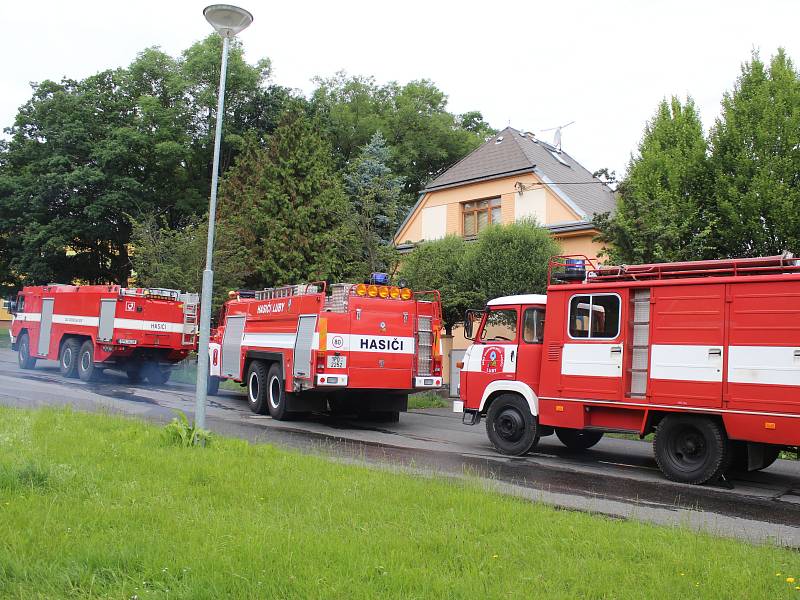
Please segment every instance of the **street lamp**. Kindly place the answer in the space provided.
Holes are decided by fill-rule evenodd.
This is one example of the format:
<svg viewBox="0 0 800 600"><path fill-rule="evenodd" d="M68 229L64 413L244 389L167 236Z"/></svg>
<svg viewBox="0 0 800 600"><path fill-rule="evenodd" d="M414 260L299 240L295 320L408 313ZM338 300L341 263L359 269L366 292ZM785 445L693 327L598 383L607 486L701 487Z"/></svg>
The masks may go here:
<svg viewBox="0 0 800 600"><path fill-rule="evenodd" d="M248 11L232 5L219 4L206 7L203 12L206 19L223 39L223 43L213 159L206 257L206 266L203 272L200 317L200 330L196 387L195 427L205 428L205 415L209 369L209 346L213 279L212 265L218 180L223 117L224 113L224 97L229 46L230 40L252 23L254 17Z"/></svg>

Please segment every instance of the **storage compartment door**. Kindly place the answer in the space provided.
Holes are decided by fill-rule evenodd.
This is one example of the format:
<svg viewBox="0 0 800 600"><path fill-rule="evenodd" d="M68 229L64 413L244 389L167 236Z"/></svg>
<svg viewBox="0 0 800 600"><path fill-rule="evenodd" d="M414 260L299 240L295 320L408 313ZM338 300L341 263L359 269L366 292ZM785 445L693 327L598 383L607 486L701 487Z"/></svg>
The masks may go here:
<svg viewBox="0 0 800 600"><path fill-rule="evenodd" d="M50 343L54 302L54 298L44 298L42 301L42 308L39 333L37 345L37 354L40 356L47 356Z"/></svg>
<svg viewBox="0 0 800 600"><path fill-rule="evenodd" d="M98 334L97 333L97 341L108 342L112 341L114 328L114 322L117 302L116 299L101 299Z"/></svg>
<svg viewBox="0 0 800 600"><path fill-rule="evenodd" d="M236 316L234 317L228 317L225 322L225 328L222 347L222 356L221 373L223 377L230 378L241 379L241 348L246 316Z"/></svg>
<svg viewBox="0 0 800 600"><path fill-rule="evenodd" d="M295 378L307 379L311 377L311 357L313 344L317 321L317 315L300 315L298 323L297 336L295 341L294 354L293 374Z"/></svg>

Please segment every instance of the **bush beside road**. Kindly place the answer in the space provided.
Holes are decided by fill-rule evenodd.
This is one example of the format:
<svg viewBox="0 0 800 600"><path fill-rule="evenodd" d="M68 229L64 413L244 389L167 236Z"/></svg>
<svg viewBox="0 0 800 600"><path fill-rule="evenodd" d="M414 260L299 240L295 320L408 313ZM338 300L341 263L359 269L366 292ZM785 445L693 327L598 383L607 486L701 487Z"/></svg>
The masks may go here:
<svg viewBox="0 0 800 600"><path fill-rule="evenodd" d="M114 417L50 410L0 409L0 595L4 597L54 597L177 598L262 597L338 598L615 597L781 598L799 592L787 579L800 574L800 559L796 552L723 540L677 528L662 528L559 510L484 491L476 484L416 477L350 465L230 439L216 438L209 447L185 449L167 445L159 427Z"/></svg>

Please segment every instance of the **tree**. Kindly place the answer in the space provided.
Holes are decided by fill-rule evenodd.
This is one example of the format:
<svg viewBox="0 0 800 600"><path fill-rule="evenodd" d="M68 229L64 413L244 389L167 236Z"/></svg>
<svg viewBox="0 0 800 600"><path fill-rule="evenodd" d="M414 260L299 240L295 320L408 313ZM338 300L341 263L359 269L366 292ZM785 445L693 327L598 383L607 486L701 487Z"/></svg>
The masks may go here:
<svg viewBox="0 0 800 600"><path fill-rule="evenodd" d="M733 91L725 94L722 104L722 112L711 133L711 160L714 176L714 193L719 220L714 237L719 257L775 255L784 250L800 248L800 135L800 80L797 72L784 50L780 49L767 67L755 52L750 62L744 64Z"/></svg>
<svg viewBox="0 0 800 600"><path fill-rule="evenodd" d="M548 231L531 220L523 220L511 224L490 226L481 231L476 241L469 245L463 260L464 266L463 285L477 296L481 305L496 297L528 293L545 293L547 285L548 264L551 257L560 254L560 246L550 235Z"/></svg>
<svg viewBox="0 0 800 600"><path fill-rule="evenodd" d="M607 253L613 263L644 263L700 259L707 257L713 252L711 234L716 224L716 219L709 206L708 197L710 182L706 145L699 116L691 97L684 104L674 97L670 101L662 100L653 118L647 125L637 155L631 159L626 177L618 188L619 200L616 215L598 215L594 221L601 233L598 239L609 244Z"/></svg>
<svg viewBox="0 0 800 600"><path fill-rule="evenodd" d="M447 111L447 96L428 80L413 81L401 86L394 82L379 86L374 78L349 77L341 71L333 78L316 80L317 87L313 93L311 103L324 122L341 166L349 162L377 131L381 132L391 150L390 169L403 179L408 204L432 177L462 158L494 132L476 110L459 117Z"/></svg>
<svg viewBox="0 0 800 600"><path fill-rule="evenodd" d="M202 273L205 267L207 235L207 215L189 219L179 227L170 228L165 219L146 214L141 220L132 219L133 228L131 239L131 263L136 284L142 287L166 287L192 292L200 290L202 285ZM213 303L218 307L227 297L227 291L241 288L244 274L241 269L242 249L233 237L217 225L213 262L214 278Z"/></svg>
<svg viewBox="0 0 800 600"><path fill-rule="evenodd" d="M403 179L393 175L387 164L389 160L389 151L385 144L382 134L378 130L344 174L344 187L349 198L348 217L361 248L360 258L364 265L359 271L362 277L376 271L391 271L396 259L396 253L392 245L393 237L399 223Z"/></svg>
<svg viewBox="0 0 800 600"><path fill-rule="evenodd" d="M473 291L465 280L464 262L467 251L467 243L462 237L448 236L443 239L420 244L409 254L403 257L400 268L400 275L415 290L439 290L442 296L443 321L447 335L452 335L452 329L457 323L462 322L465 310L481 306L482 302L477 293Z"/></svg>
<svg viewBox="0 0 800 600"><path fill-rule="evenodd" d="M334 168L329 144L318 132L319 126L298 106L287 111L276 131L261 144L253 134L246 138L239 158L221 185L219 216L226 230L243 248L242 266L246 286L263 287L342 277L354 262L358 244L353 240L350 226L342 219L347 212L347 201L340 178Z"/></svg>

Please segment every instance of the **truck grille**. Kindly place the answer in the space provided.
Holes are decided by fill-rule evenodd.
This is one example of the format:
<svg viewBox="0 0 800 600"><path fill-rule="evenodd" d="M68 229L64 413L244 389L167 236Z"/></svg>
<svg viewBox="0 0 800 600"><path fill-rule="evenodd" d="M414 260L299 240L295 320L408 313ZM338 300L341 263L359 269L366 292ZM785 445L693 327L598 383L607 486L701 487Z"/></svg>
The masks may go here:
<svg viewBox="0 0 800 600"><path fill-rule="evenodd" d="M417 344L417 376L427 376L432 374L432 345L433 341L432 328L432 317L418 317Z"/></svg>

